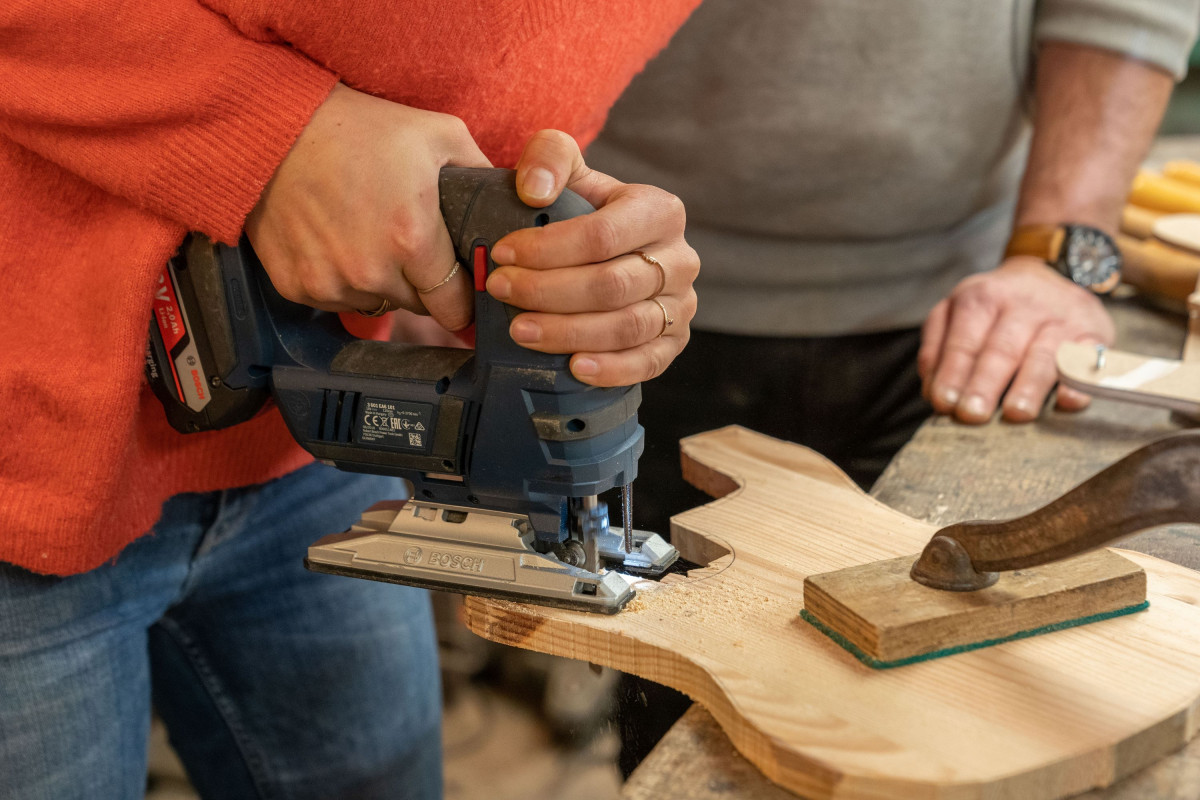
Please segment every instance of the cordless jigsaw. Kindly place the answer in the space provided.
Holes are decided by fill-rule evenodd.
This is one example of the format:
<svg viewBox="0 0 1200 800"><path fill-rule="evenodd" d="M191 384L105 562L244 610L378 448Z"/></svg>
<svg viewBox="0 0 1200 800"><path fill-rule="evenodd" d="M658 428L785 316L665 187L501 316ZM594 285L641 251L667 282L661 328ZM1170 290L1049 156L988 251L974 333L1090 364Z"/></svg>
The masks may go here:
<svg viewBox="0 0 1200 800"><path fill-rule="evenodd" d="M519 201L511 170L446 167L439 177L440 206L461 267L471 276L475 291L476 346L475 351L355 339L342 327L337 315L287 301L275 291L249 243L229 248L193 234L166 266L156 295L147 356L146 373L173 426L183 433L219 429L248 420L273 397L293 437L319 460L345 470L403 477L413 485L411 499L373 505L349 531L324 537L310 547L304 564L316 571L606 613L616 612L635 595L628 575L657 576L677 559L676 549L656 534L631 530L629 504L645 434L637 421L641 386L598 388L580 382L569 373L568 356L535 352L514 344L507 330L518 310L492 298L484 289L494 243L513 230L558 222L595 209L568 189L553 205L536 210ZM602 493L622 487L625 529L611 529Z"/></svg>

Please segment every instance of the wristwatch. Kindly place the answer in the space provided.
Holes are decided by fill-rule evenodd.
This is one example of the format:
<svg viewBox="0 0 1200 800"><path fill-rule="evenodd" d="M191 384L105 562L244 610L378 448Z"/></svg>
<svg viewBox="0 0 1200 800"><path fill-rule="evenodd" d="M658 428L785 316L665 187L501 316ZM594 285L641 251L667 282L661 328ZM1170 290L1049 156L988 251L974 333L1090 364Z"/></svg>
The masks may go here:
<svg viewBox="0 0 1200 800"><path fill-rule="evenodd" d="M1005 257L1021 255L1040 258L1072 281L1099 294L1110 292L1119 284L1122 256L1114 240L1102 230L1082 225L1025 225L1015 229L1006 249Z"/></svg>

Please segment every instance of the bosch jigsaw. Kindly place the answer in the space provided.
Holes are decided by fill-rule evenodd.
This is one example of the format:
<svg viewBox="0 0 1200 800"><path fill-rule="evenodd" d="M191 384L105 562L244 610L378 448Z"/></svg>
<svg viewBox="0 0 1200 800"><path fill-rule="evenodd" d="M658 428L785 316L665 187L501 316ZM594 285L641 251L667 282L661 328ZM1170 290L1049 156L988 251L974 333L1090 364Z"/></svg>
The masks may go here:
<svg viewBox="0 0 1200 800"><path fill-rule="evenodd" d="M413 484L412 499L376 504L349 531L324 537L310 547L305 563L311 570L606 613L618 611L635 593L624 574L659 575L677 559L676 550L658 535L630 530L629 499L645 437L637 418L641 387L596 388L575 380L568 368L568 356L537 353L514 344L507 331L517 310L494 299L484 290L492 245L512 230L551 223L595 210L569 189L551 206L536 210L519 201L512 170L446 167L439 181L441 210L461 265L475 282L475 351L360 340L345 331L336 315L289 302L276 293L248 242L233 249L193 234L167 266L158 291L147 354L147 374L175 429L186 432L224 428L253 417L272 396L295 439L318 459L345 470L400 476ZM597 496L618 486L624 490L625 531L610 528L607 507Z"/></svg>

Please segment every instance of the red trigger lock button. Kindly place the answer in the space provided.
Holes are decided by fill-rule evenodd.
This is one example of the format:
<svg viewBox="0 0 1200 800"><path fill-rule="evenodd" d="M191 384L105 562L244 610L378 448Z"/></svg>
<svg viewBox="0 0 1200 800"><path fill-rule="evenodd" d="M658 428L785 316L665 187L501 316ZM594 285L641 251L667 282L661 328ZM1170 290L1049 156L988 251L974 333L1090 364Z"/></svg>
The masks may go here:
<svg viewBox="0 0 1200 800"><path fill-rule="evenodd" d="M480 292L485 291L485 286L487 278L488 252L487 246L482 244L475 247L473 253L473 269L475 284L475 290Z"/></svg>

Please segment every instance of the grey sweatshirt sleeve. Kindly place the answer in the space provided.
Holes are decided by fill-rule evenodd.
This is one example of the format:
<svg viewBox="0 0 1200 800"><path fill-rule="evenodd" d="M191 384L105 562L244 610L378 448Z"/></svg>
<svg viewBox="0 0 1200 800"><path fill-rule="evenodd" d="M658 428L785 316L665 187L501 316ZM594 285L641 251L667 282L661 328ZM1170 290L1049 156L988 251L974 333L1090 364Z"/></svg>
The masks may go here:
<svg viewBox="0 0 1200 800"><path fill-rule="evenodd" d="M1200 0L1040 0L1035 21L1034 36L1037 42L1060 41L1093 46L1124 54L1160 67L1180 79L1186 74L1188 56L1195 40L1200 19Z"/></svg>

